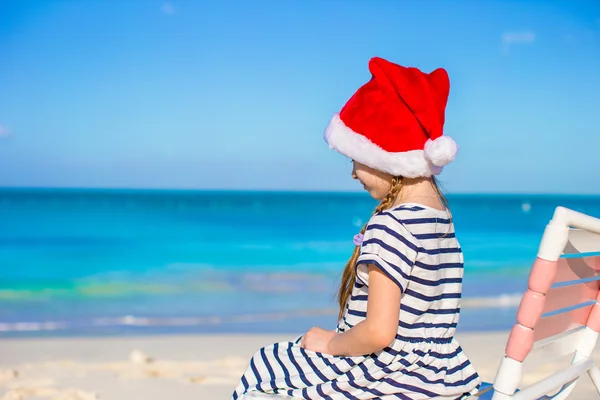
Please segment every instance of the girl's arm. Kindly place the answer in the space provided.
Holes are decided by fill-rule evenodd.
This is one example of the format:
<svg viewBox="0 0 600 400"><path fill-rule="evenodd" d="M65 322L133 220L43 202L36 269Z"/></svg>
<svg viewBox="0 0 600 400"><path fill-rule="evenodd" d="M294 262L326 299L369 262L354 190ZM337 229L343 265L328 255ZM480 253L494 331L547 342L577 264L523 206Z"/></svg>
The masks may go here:
<svg viewBox="0 0 600 400"><path fill-rule="evenodd" d="M397 333L400 308L401 288L376 266L369 264L369 290L366 319L362 321L349 330L335 335L328 345L330 355L359 356L376 352L384 348L392 343Z"/></svg>

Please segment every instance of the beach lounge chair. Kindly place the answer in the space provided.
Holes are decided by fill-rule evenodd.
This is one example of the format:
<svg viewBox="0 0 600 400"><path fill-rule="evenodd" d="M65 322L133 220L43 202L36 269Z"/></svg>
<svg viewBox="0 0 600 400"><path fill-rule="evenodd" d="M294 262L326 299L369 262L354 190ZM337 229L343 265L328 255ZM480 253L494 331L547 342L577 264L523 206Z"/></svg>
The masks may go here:
<svg viewBox="0 0 600 400"><path fill-rule="evenodd" d="M595 218L563 207L557 207L551 220L545 229L539 248L537 257L530 272L527 291L523 295L516 317L516 323L510 333L505 350L505 355L502 359L493 384L484 384L477 395L469 397L474 400L483 399L502 400L565 399L570 395L579 378L587 374L600 394L600 371L591 358L600 330L600 219ZM564 357L569 357L571 361L564 368L517 391L524 372Z"/></svg>
<svg viewBox="0 0 600 400"><path fill-rule="evenodd" d="M563 207L557 207L543 234L536 259L530 273L527 290L523 296L516 317L516 323L510 333L503 358L493 383L484 383L478 393L467 398L473 400L506 400L565 399L570 395L579 378L587 374L600 394L600 371L591 358L600 330L600 219L595 218ZM572 355L571 362L564 368L518 391L524 371ZM286 400L291 398L285 395L248 395L242 399Z"/></svg>

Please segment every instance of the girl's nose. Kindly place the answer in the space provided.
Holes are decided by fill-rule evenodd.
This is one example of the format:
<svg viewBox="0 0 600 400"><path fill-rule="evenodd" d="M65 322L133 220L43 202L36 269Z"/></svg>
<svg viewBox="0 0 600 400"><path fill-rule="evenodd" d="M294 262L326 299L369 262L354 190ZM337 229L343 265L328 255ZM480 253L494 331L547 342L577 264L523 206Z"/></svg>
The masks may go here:
<svg viewBox="0 0 600 400"><path fill-rule="evenodd" d="M357 175L356 174L356 166L354 162L353 161L353 165L351 175L353 179L358 179Z"/></svg>

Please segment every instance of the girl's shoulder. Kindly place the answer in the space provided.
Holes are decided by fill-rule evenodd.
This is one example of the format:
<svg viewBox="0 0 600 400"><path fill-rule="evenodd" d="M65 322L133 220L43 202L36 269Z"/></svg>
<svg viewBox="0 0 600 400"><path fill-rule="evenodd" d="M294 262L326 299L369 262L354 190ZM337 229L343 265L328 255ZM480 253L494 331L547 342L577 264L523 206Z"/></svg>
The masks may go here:
<svg viewBox="0 0 600 400"><path fill-rule="evenodd" d="M441 210L415 203L404 203L380 212L373 215L367 225L367 230L372 229L384 229L390 234L403 236L415 244L419 244L419 239L423 233L430 231L437 231L440 225L448 225L448 229L453 229L451 215L448 210Z"/></svg>
<svg viewBox="0 0 600 400"><path fill-rule="evenodd" d="M431 207L415 203L404 203L382 211L374 215L372 219L383 221L395 221L403 225L409 225L423 223L439 223L450 222L451 218L449 210L441 210Z"/></svg>
<svg viewBox="0 0 600 400"><path fill-rule="evenodd" d="M430 221L433 222L442 222L451 220L451 214L448 209L442 210L428 206L416 203L404 203L397 206L384 211L384 212L388 212L397 217L406 220L421 220L425 223Z"/></svg>

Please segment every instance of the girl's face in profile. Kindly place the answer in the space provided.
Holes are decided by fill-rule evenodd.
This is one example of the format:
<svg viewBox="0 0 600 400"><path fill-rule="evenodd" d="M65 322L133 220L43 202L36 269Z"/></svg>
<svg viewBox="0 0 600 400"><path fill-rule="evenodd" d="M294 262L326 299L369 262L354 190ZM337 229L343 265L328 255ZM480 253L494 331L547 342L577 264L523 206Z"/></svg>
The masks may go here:
<svg viewBox="0 0 600 400"><path fill-rule="evenodd" d="M374 199L381 200L387 195L391 188L392 176L389 174L379 171L353 160L352 178L358 180L363 186L363 187Z"/></svg>

